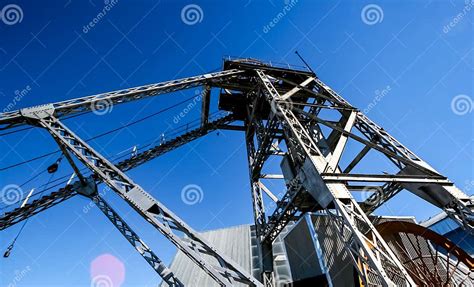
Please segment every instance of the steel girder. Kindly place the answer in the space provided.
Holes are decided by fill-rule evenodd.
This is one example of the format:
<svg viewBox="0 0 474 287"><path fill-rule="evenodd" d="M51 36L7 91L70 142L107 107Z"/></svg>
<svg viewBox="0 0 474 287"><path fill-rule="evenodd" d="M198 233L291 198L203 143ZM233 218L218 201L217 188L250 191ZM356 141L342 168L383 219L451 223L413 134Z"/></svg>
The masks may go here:
<svg viewBox="0 0 474 287"><path fill-rule="evenodd" d="M60 189L33 201L23 206L6 213L0 218L0 230L5 229L22 221L27 219L32 216L41 212L77 195L76 191L78 187L75 183L74 185L67 185Z"/></svg>
<svg viewBox="0 0 474 287"><path fill-rule="evenodd" d="M372 227L366 220L364 212L369 214L404 188L442 209L468 231L473 232L474 206L473 200L460 191L448 180L404 146L382 128L374 123L312 74L293 71L299 76L305 77L301 84L294 83L285 77L293 70L275 68L267 65L236 62L224 66L225 70L221 72L114 92L57 103L45 108L51 107L56 118L67 115L91 110L95 104L105 101L112 104L117 104L200 85L221 87L246 93L260 83L266 98L273 110L265 125L255 114L255 110L246 122L247 142L250 169L255 221L259 223L261 242L272 241L300 209L299 203L305 200L302 195L311 194L312 186L307 181L314 177L320 182L327 196L317 198L319 203L326 203L316 207L325 209L329 216L333 217L334 226L339 232L357 266L368 269L373 267L377 277L384 277L384 267L393 266L400 271L396 261L391 260L390 250L385 252L386 245L378 236L371 233ZM261 191L258 185L263 165L268 158L276 132L281 126L284 131L288 152L299 172L287 185L287 192L279 202L272 216L266 221ZM382 153L401 170L397 175L351 174L352 170L367 153L372 150ZM76 189L72 185L44 197L34 205L28 205L9 218L16 222L76 195ZM377 191L361 204L357 204L348 191L350 182L386 182L383 186L377 187ZM348 138L364 145L363 149L344 170L338 166ZM26 122L22 111L0 114L0 130L20 125ZM343 117L339 123L318 118L319 112L324 109L339 111ZM379 244L371 255L360 240ZM321 133L320 125L334 130L327 140ZM277 79L293 86L283 90L275 84ZM255 136L259 148L249 146L249 138ZM4 217L0 219L0 229L9 226ZM146 156L136 160L137 165L147 161ZM313 98L313 102L302 101L300 97ZM363 137L357 136L351 129L359 132ZM368 277L368 273L363 273L361 277ZM256 95L262 98L260 90ZM365 256L359 256L362 249ZM205 123L206 116L204 112L203 117ZM374 270L361 270L370 272Z"/></svg>
<svg viewBox="0 0 474 287"><path fill-rule="evenodd" d="M373 212L384 203L404 189L399 183L395 183L391 182L392 183L385 183L381 188L381 190L378 190L373 193L365 200L361 203L361 207L367 215Z"/></svg>
<svg viewBox="0 0 474 287"><path fill-rule="evenodd" d="M242 73L243 72L235 69L200 75L186 78L169 81L136 87L84 97L64 101L51 104L54 108L54 116L59 119L65 116L94 110L99 105L103 105L107 106L120 104L138 100L154 96L191 88L203 85L211 87ZM0 130L6 129L25 124L25 119L22 115L21 110L18 110L0 114Z"/></svg>
<svg viewBox="0 0 474 287"><path fill-rule="evenodd" d="M263 242L262 237L266 224L266 219L261 187L259 183L259 178L254 178L252 175L252 167L255 160L256 151L253 141L253 132L248 130L246 136L248 160L249 164L250 184L254 217L254 221L256 229L256 235L258 242L260 256L262 269L262 281L266 287L270 287L274 286L273 279L273 260L272 245L267 242Z"/></svg>
<svg viewBox="0 0 474 287"><path fill-rule="evenodd" d="M260 172L264 162L264 158L268 157L267 153L272 143L272 136L269 132L273 129L268 129L263 127L260 120L256 119L257 110L261 103L253 92L248 98L254 98L253 103L247 110L248 117L245 122L245 137L247 149L247 153L249 168L249 174L252 202L254 217L254 221L256 229L256 236L258 244L262 269L261 279L265 287L274 287L273 264L273 254L271 242L264 241L262 236L266 227L266 219L261 187L260 182ZM258 147L258 151L256 150L255 141L255 136Z"/></svg>
<svg viewBox="0 0 474 287"><path fill-rule="evenodd" d="M251 276L248 272L214 248L201 236L170 210L144 190L116 166L103 157L96 151L55 118L50 110L34 110L22 114L31 122L46 129L58 143L70 152L123 199L139 214L161 233L205 272L219 284L223 286L232 286L236 281L252 286L261 286L260 282Z"/></svg>
<svg viewBox="0 0 474 287"><path fill-rule="evenodd" d="M92 200L118 230L141 255L147 262L159 275L168 286L175 287L183 287L184 285L166 265L139 237L118 214L97 192L96 194L91 197Z"/></svg>
<svg viewBox="0 0 474 287"><path fill-rule="evenodd" d="M448 215L470 233L474 234L474 203L472 199L457 188L448 180L399 142L386 131L369 119L317 78L315 84L316 91L294 83L295 87L299 86L301 92L313 96L318 104L290 103L297 114L306 119L327 127L337 132L340 137L344 136L363 144L364 148L352 161L343 172L348 174L370 150L378 151L383 154L401 170L398 175L369 175L343 174L339 171L333 174L326 174L326 179L346 183L351 181L385 182L384 186L377 192L368 197L361 205L367 213L372 212L403 189L407 189L436 206L443 209ZM318 109L332 109L341 111L341 115L345 111L355 111L356 118L353 125L366 139L345 130L340 126L329 121L318 118ZM309 111L303 110L300 106L310 107ZM316 138L316 143L320 145L321 138ZM322 105L327 100L331 105ZM278 80L285 80L276 76Z"/></svg>
<svg viewBox="0 0 474 287"><path fill-rule="evenodd" d="M400 285L414 285L413 281L401 264L354 199L343 183L325 183L320 176L326 169L330 163L322 154L316 144L290 108L279 102L282 97L277 90L268 76L261 70L255 70L264 89L264 94L268 102L273 104L276 108L275 113L284 129L288 149L293 151L298 179L333 219L331 221L341 240L345 243L344 247L352 260L354 266L365 285L375 285L392 286L396 284Z"/></svg>
<svg viewBox="0 0 474 287"><path fill-rule="evenodd" d="M77 189L77 193L92 199L92 200L96 205L107 217L116 228L140 254L147 262L169 286L176 287L183 287L184 285L153 251L147 246L129 226L97 192L97 185L93 178L86 179L84 177L81 181L82 185Z"/></svg>
<svg viewBox="0 0 474 287"><path fill-rule="evenodd" d="M210 122L199 128L190 131L177 137L166 141L137 154L136 156L126 159L117 163L117 167L124 172L137 167L149 161L192 141L234 121L233 115L228 115ZM78 194L77 192L81 187L80 181L76 181L57 190L41 197L23 206L6 213L0 217L0 230L5 229L58 204ZM86 178L86 181L94 181L98 184L102 181L94 174Z"/></svg>
<svg viewBox="0 0 474 287"><path fill-rule="evenodd" d="M356 111L356 121L354 126L371 141L361 141L365 144L383 153L401 169L400 173L410 177L416 178L418 176L435 179L444 179L444 181L428 183L423 184L414 182L403 184L401 186L436 206L444 210L448 215L452 219L456 222L468 232L474 235L474 200L459 189L423 160L398 141L385 130L372 121L360 111ZM315 81L320 91L330 96L337 105L352 107L349 103L321 81L317 78ZM380 205L400 190L396 191L389 189L387 194L381 194L379 199ZM360 141L357 137L349 134L350 137ZM370 146L373 142L376 146Z"/></svg>
<svg viewBox="0 0 474 287"><path fill-rule="evenodd" d="M295 177L294 179L287 183L287 191L280 200L276 203L276 207L274 211L270 217L263 231L262 240L264 242L273 242L276 238L289 222L297 219L296 214L300 211L299 206L297 200L301 198L300 196L305 190L298 178Z"/></svg>

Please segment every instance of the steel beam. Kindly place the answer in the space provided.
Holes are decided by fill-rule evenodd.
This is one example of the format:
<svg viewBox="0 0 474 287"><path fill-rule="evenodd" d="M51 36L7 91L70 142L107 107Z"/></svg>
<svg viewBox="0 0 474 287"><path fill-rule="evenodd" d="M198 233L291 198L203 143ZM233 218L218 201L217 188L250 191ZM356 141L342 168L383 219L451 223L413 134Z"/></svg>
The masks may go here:
<svg viewBox="0 0 474 287"><path fill-rule="evenodd" d="M368 146L364 146L364 147L357 155L349 164L344 170L343 173L348 173L352 171L353 169L363 158L370 150L371 148Z"/></svg>
<svg viewBox="0 0 474 287"><path fill-rule="evenodd" d="M211 92L211 88L209 85L205 85L203 88L202 94L202 98L201 117L201 126L205 126L208 122L209 118L210 100Z"/></svg>
<svg viewBox="0 0 474 287"><path fill-rule="evenodd" d="M406 175L442 176L436 170L397 140L387 131L372 121L365 115L358 110L355 126L369 141L361 140L362 138L349 134L349 137L353 138L371 148L380 151L399 167L401 172ZM427 201L444 210L448 215L452 219L456 222L468 232L474 235L474 200L455 186L444 182L428 184L423 185L419 184L405 184L403 187ZM315 80L319 93L324 93L330 96L336 104L352 107L349 103L319 79ZM330 123L324 123L331 127ZM391 196L386 197L386 199L390 198Z"/></svg>
<svg viewBox="0 0 474 287"><path fill-rule="evenodd" d="M438 184L451 186L454 184L445 178L441 177L429 176L415 176L393 175L382 175L374 174L376 175L356 174L342 174L324 173L320 176L327 182L387 182L410 183Z"/></svg>
<svg viewBox="0 0 474 287"><path fill-rule="evenodd" d="M262 196L262 189L259 183L259 176L255 176L260 173L255 170L262 167L255 164L258 153L255 147L254 138L256 130L252 123L246 123L246 137L247 153L249 168L249 175L251 192L252 204L254 216L254 221L256 229L256 236L258 243L261 264L262 268L261 279L265 287L274 287L273 266L273 253L271 244L265 243L262 241L262 237L266 224L265 209ZM266 140L264 144L269 144ZM259 149L262 147L260 144Z"/></svg>
<svg viewBox="0 0 474 287"><path fill-rule="evenodd" d="M186 255L205 272L219 284L223 286L231 286L237 281L252 286L261 286L260 282L251 276L248 272L214 248L201 236L170 210L144 190L116 166L103 157L84 141L76 135L51 114L50 116L38 115L33 112L25 116L29 117L28 121L35 123L45 128L56 140L60 142L97 176L122 198L139 214L143 217L169 240L182 252ZM207 260L210 256L218 265Z"/></svg>
<svg viewBox="0 0 474 287"><path fill-rule="evenodd" d="M399 183L395 183L391 182L392 183L387 183L383 185L380 189L374 191L364 202L360 203L362 209L366 214L370 214L373 212L384 203L400 192L403 188ZM374 190L370 188L366 188L365 191L369 191Z"/></svg>
<svg viewBox="0 0 474 287"><path fill-rule="evenodd" d="M278 102L279 94L272 82L262 70L256 70L257 74L265 91L265 96L270 103L275 103L276 109L276 114L284 128L285 134L289 148L297 149L300 173L302 177L303 184L310 193L334 220L331 221L339 231L340 238L345 243L344 247L353 260L353 264L358 272L361 279L365 284L379 284L385 286L391 286L395 284L414 285L414 282L383 239L352 197L345 185L337 183L324 183L318 180L328 163L314 142L293 112ZM331 202L332 209L329 208Z"/></svg>
<svg viewBox="0 0 474 287"><path fill-rule="evenodd" d="M262 256L264 285L273 286L271 243L287 223L308 210L307 196L312 196L309 209L314 208L324 210L331 218L332 227L336 230L364 285L406 285L414 284L406 271L366 216L403 189L408 190L444 210L453 219L474 235L474 201L433 168L332 90L313 74L278 68L261 62L236 61L224 66L225 71L71 100L0 114L0 130L28 123L38 124L48 129L67 155L70 151L93 171L95 175L81 180L98 183L103 181L110 186L136 210L221 285L230 285L237 281L259 286L259 282L242 272L200 239L198 235L162 205L127 177L123 172L202 135L198 132L175 139L173 144L153 148L115 166L103 158L78 138L57 119L62 117L92 110L99 104L114 105L188 88L204 86L201 121L203 125L203 134L208 118L210 87L220 87L237 91L247 97L246 101L248 116L243 126L229 126L227 122L215 126L246 132L250 182L256 229ZM287 186L287 193L277 203L277 207L267 221L263 204L261 179L263 166L271 155L284 155L290 159L293 175L289 179L284 172ZM12 225L73 196L83 187L79 181L11 212L0 218L0 230ZM396 175L384 174L355 174L350 172L370 150L383 154L400 170ZM384 182L365 202L357 203L349 191L360 187L349 185L348 182ZM354 140L365 145L342 172L338 165L348 140ZM339 122L320 118L318 114L323 108L332 113L339 112L342 116ZM209 252L219 262L218 266L200 262L204 254ZM274 149L274 140L285 140L287 152ZM175 235L176 230L189 237L191 243L182 241ZM319 126L329 127L333 131L326 139Z"/></svg>
<svg viewBox="0 0 474 287"><path fill-rule="evenodd" d="M341 134L339 137L335 147L332 151L327 165L325 169L326 172L335 172L337 169L347 142L348 138L347 134ZM356 112L351 112L349 117L348 118L344 127L344 131L348 133L350 133L351 130L354 125L356 117Z"/></svg>
<svg viewBox="0 0 474 287"><path fill-rule="evenodd" d="M188 132L175 138L166 141L141 152L132 158L128 158L117 163L117 167L124 172L137 167L181 146L205 135L235 120L232 115L228 115L216 120L215 120L200 128ZM77 191L81 186L80 180L75 182L60 189L33 201L20 208L18 208L6 213L0 217L0 231L22 221L72 197L77 195ZM97 176L91 175L84 180L87 181L94 180L98 185L101 181Z"/></svg>
<svg viewBox="0 0 474 287"><path fill-rule="evenodd" d="M50 104L54 111L54 116L59 119L67 115L71 115L84 112L88 112L95 109L100 105L110 108L111 106L125 103L180 90L196 87L202 85L217 86L225 80L236 76L244 72L242 71L233 69L191 77L142 86L78 98ZM18 110L0 114L0 130L16 127L26 123L21 111Z"/></svg>
<svg viewBox="0 0 474 287"><path fill-rule="evenodd" d="M96 205L106 216L110 221L118 230L140 254L147 262L158 274L168 286L175 287L183 287L184 285L166 265L139 237L108 203L99 195L95 194L91 199Z"/></svg>

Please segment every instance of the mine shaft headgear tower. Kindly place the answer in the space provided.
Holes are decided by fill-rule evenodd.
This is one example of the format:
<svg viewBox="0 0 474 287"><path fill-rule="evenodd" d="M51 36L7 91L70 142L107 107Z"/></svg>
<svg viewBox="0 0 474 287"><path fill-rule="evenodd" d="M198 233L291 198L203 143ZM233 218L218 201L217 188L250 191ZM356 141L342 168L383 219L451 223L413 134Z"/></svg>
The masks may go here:
<svg viewBox="0 0 474 287"><path fill-rule="evenodd" d="M0 130L27 124L46 129L57 143L78 176L78 181L5 214L0 219L0 231L78 194L90 197L124 236L170 286L183 286L182 282L137 235L97 192L97 184L105 183L197 265L222 286L232 286L236 281L251 286L274 286L272 242L289 222L296 220L306 213L318 211L331 218L330 222L349 257L362 285L403 286L416 285L412 277L376 229L368 216L404 188L445 211L450 218L474 235L474 208L472 199L455 187L453 183L439 173L321 81L311 70L289 66L282 66L250 59L229 59L224 60L224 71L59 102L0 114ZM231 129L245 132L252 203L262 269L261 278L254 278L245 270L215 248L182 220L124 173L129 170L216 129ZM94 105L102 101L115 105L199 86L203 88L201 127L137 154L131 158L114 164L104 157L60 121L66 116L90 111ZM364 173L355 173L361 161L371 153L382 155L392 167L392 173L381 173L377 162L372 162L369 169L364 164ZM225 116L214 120L209 117L210 98L212 89L219 89L219 109L229 113ZM264 184L264 180L284 180L286 191L280 199ZM280 158L282 174L268 174L264 171L266 164L274 157ZM276 202L274 210L265 210L263 197L265 193ZM364 202L357 202L351 192L363 191L371 194ZM74 157L92 172L91 176L83 176L75 162ZM356 153L346 153L346 147L350 142L361 149Z"/></svg>

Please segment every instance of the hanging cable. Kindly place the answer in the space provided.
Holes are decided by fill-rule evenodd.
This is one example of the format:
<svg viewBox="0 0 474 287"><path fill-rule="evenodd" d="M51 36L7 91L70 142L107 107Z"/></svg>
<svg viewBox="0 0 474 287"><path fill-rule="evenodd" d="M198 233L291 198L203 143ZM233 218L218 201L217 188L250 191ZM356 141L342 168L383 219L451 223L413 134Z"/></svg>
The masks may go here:
<svg viewBox="0 0 474 287"><path fill-rule="evenodd" d="M17 240L21 234L25 227L31 217L28 217L23 223L20 229L9 246L7 248L3 256L4 258L8 258L9 257L14 246ZM55 170L54 172L49 172L49 167L47 171L51 174L45 187L38 195L42 195L53 178L55 174ZM61 156L56 162L58 164L60 163L63 157L63 153ZM26 198L23 204L24 205L31 195L31 191L28 198ZM57 167L56 170L57 172Z"/></svg>
<svg viewBox="0 0 474 287"><path fill-rule="evenodd" d="M47 191L59 186L62 186L69 181L71 175L67 174L57 178L37 187L42 190L32 194L31 196L34 197ZM173 138L184 132L188 128L198 128L200 124L200 118L197 118L186 123L181 125L166 133L167 137ZM160 137L147 140L141 147L136 149L135 154L154 144L162 137L158 136ZM110 159L111 161L117 163L122 159L126 158L130 156L128 153L122 154L124 151L118 153ZM42 174L48 171L47 169L40 172L34 176L30 179L20 185L22 187L36 178ZM214 112L210 113L210 119L221 114L218 110ZM84 167L79 170L82 172L90 170L86 167ZM7 207L0 208L0 211L7 209L10 206L5 206ZM55 182L59 182L50 186L48 185ZM86 173L85 176L89 176L89 173ZM56 161L58 162L62 156ZM126 149L130 150L131 148Z"/></svg>
<svg viewBox="0 0 474 287"><path fill-rule="evenodd" d="M15 167L29 163L33 161L39 160L39 159L47 157L60 152L60 150L58 150L56 151L47 153L40 156L35 157L28 160L11 165L3 168L0 168L0 171L4 171Z"/></svg>
<svg viewBox="0 0 474 287"><path fill-rule="evenodd" d="M34 176L25 182L20 185L19 187L22 187L35 179L41 175L46 172L46 170L42 170L42 171L38 173Z"/></svg>
<svg viewBox="0 0 474 287"><path fill-rule="evenodd" d="M184 100L173 105L139 119L131 122L127 124L113 129L97 135L90 138L86 139L86 142L100 138L107 135L118 131L141 122L148 119L174 108L187 102L196 97L194 96ZM60 152L60 150L56 150L30 159L25 161L13 164L9 166L3 167L0 168L0 172L35 161L49 156ZM79 115L74 115L77 116Z"/></svg>

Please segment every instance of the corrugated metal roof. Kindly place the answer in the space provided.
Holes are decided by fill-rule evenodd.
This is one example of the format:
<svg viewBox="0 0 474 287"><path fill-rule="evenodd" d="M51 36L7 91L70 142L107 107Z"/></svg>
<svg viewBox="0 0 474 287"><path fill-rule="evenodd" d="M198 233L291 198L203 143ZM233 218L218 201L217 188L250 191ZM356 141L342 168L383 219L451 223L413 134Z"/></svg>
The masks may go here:
<svg viewBox="0 0 474 287"><path fill-rule="evenodd" d="M202 236L217 249L232 259L250 273L252 272L251 235L251 229L250 225L240 225L242 226L231 227L223 229L210 231L202 233ZM181 281L187 286L219 286L214 280L195 264L185 255L180 250L175 257L170 267L170 268ZM236 283L235 286L245 286L244 284ZM206 261L216 264L217 263L209 260ZM166 286L164 283L162 286Z"/></svg>
<svg viewBox="0 0 474 287"><path fill-rule="evenodd" d="M243 225L201 233L203 237L221 252L236 262L256 278L259 278L261 270L260 265L260 261L255 234L255 229L253 225ZM212 278L203 271L186 256L182 252L178 252L170 266L170 268L181 281L187 286L219 286ZM288 282L291 276L285 249L283 243L283 238L294 223L289 223L278 236L273 243L273 256L282 260L274 260L274 272L276 283ZM245 286L244 284L236 283L235 286Z"/></svg>

